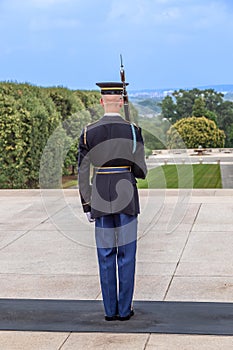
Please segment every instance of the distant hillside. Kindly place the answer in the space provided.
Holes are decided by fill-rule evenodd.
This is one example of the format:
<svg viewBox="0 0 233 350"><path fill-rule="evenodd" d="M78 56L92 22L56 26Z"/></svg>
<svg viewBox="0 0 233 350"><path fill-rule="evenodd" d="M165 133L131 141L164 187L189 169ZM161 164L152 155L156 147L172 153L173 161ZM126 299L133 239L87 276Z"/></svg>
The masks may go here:
<svg viewBox="0 0 233 350"><path fill-rule="evenodd" d="M141 100L152 99L154 99L158 101L160 100L161 101L165 96L170 95L176 90L182 89L186 90L190 90L194 88L197 88L201 90L209 89L213 89L218 92L224 93L225 100L226 99L233 100L233 84L221 84L219 85L209 85L203 86L181 87L168 88L160 89L152 89L134 90L128 91L128 93L129 97L134 104L134 102L136 103Z"/></svg>
<svg viewBox="0 0 233 350"><path fill-rule="evenodd" d="M140 116L144 116L151 117L160 113L161 113L161 109L159 104L165 96L171 95L175 90L178 90L182 88L165 88L167 89L153 89L133 90L128 92L129 98L130 100L137 110ZM185 90L190 90L194 88L198 88L200 90L212 89L216 91L224 94L224 99L227 100L233 101L233 84L224 84L220 85L210 85L195 87L183 88Z"/></svg>
<svg viewBox="0 0 233 350"><path fill-rule="evenodd" d="M161 100L159 101L152 98L147 98L149 99L143 99L133 103L139 114L140 115L144 115L151 116L162 113L161 112L161 108L159 104L160 101L161 103Z"/></svg>
<svg viewBox="0 0 233 350"><path fill-rule="evenodd" d="M233 92L228 92L224 94L224 99L227 100L233 101Z"/></svg>
<svg viewBox="0 0 233 350"><path fill-rule="evenodd" d="M233 92L233 84L223 84L219 85L209 85L197 87L197 88L201 90L208 89L214 89L216 91L225 93L229 92ZM191 89L190 87L189 89Z"/></svg>
<svg viewBox="0 0 233 350"><path fill-rule="evenodd" d="M168 89L149 89L129 91L128 93L130 101L134 105L138 112L139 116L144 116L151 117L161 113L161 109L160 104L164 97L172 94L176 90L180 90L180 88L175 88L171 89L167 88ZM224 94L224 100L233 101L233 84L223 84L221 85L211 85L199 86L195 87L183 88L183 90L191 90L195 88L202 90L212 89L216 91Z"/></svg>

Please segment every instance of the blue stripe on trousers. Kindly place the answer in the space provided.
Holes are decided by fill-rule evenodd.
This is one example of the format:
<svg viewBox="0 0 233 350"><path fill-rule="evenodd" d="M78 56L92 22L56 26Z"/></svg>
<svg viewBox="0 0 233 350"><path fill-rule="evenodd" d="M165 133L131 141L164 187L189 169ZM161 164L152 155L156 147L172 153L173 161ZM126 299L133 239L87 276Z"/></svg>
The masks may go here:
<svg viewBox="0 0 233 350"><path fill-rule="evenodd" d="M122 317L126 316L130 313L134 289L135 261L137 241L137 215L133 216L121 213L108 215L97 218L95 222L95 232L99 265L101 287L105 312L107 316L113 316L118 314ZM119 292L117 289L116 262L118 267Z"/></svg>

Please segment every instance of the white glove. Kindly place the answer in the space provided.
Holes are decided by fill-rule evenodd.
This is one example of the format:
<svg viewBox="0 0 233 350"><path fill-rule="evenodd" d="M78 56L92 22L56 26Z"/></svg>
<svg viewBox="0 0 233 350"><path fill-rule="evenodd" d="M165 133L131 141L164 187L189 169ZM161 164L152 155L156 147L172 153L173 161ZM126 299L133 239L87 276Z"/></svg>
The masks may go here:
<svg viewBox="0 0 233 350"><path fill-rule="evenodd" d="M95 220L93 217L92 219L91 212L86 212L86 215L89 222L94 222Z"/></svg>

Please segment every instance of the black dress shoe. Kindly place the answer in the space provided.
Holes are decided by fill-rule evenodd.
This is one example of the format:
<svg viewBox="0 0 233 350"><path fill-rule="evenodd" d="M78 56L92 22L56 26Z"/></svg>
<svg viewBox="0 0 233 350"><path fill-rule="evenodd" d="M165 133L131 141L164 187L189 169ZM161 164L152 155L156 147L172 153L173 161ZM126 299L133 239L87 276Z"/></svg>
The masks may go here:
<svg viewBox="0 0 233 350"><path fill-rule="evenodd" d="M129 314L129 315L123 317L119 316L118 315L118 320L122 321L126 321L129 320L133 315L134 317L134 312L132 309Z"/></svg>
<svg viewBox="0 0 233 350"><path fill-rule="evenodd" d="M118 317L116 316L105 316L105 320L108 321L113 321L118 320Z"/></svg>

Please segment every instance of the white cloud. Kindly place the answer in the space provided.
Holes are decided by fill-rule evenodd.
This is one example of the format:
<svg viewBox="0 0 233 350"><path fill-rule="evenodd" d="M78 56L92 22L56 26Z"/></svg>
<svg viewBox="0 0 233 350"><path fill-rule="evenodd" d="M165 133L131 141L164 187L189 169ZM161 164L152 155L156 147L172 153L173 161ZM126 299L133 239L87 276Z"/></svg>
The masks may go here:
<svg viewBox="0 0 233 350"><path fill-rule="evenodd" d="M167 26L171 27L173 24L178 23L179 27L181 22L185 16L183 6L181 6L183 0L178 1L172 0L127 0L129 1L121 0L113 0L111 3L111 9L107 16L107 22L121 25L121 21L125 23L125 28L128 25L140 25L144 28L148 27L152 28L156 28L161 26Z"/></svg>
<svg viewBox="0 0 233 350"><path fill-rule="evenodd" d="M56 5L62 3L66 3L70 1L68 0L32 0L29 2L33 5L40 6L47 6Z"/></svg>
<svg viewBox="0 0 233 350"><path fill-rule="evenodd" d="M26 31L30 30L34 31L56 29L62 28L67 29L77 28L79 26L79 22L74 16L72 11L72 7L68 7L76 0L20 0L22 1L14 0L4 0L0 2L0 27L4 28L13 27L13 23L18 27L20 24L19 31L24 29Z"/></svg>
<svg viewBox="0 0 233 350"><path fill-rule="evenodd" d="M109 22L121 20L126 20L127 25L127 21L135 23L139 23L145 16L146 15L145 10L145 6L140 2L142 1L134 0L127 0L129 1L121 0L113 0L111 4L111 8L108 14L107 15L107 19Z"/></svg>
<svg viewBox="0 0 233 350"><path fill-rule="evenodd" d="M151 36L151 33L155 33L154 40L164 40L168 42L176 42L175 37L179 43L192 40L193 35L198 35L200 38L204 35L213 36L218 31L229 30L233 26L232 19L232 8L229 8L226 0L188 0L127 0L113 0L111 3L111 8L107 16L107 25L111 25L110 31L117 32L115 31L124 32L127 37L127 32L132 32L135 36L146 37Z"/></svg>
<svg viewBox="0 0 233 350"><path fill-rule="evenodd" d="M75 5L75 1L73 0L28 0L30 1L24 0L24 3L30 6L30 7L34 7L42 9L47 9L55 7L59 5L69 5L70 3L74 3ZM77 0L76 3L77 5Z"/></svg>
<svg viewBox="0 0 233 350"><path fill-rule="evenodd" d="M49 10L57 7L62 5L66 5L67 6L73 3L74 5L78 3L78 0L75 3L75 0L19 0L2 0L0 4L1 10L1 12L5 12L10 11L14 12L15 11L24 12L28 13L35 10Z"/></svg>
<svg viewBox="0 0 233 350"><path fill-rule="evenodd" d="M79 21L75 19L55 18L42 17L42 19L40 15L40 17L36 17L31 20L29 26L30 29L34 31L38 31L45 30L43 31L54 29L70 29L79 27Z"/></svg>
<svg viewBox="0 0 233 350"><path fill-rule="evenodd" d="M204 1L196 0L152 0L113 0L111 3L111 9L107 17L109 21L127 20L130 23L146 23L151 26L158 24L165 24L169 21L179 22L185 24L189 23L190 25L196 21L203 21L204 18L209 24L224 20L229 17L229 13L226 1L216 0L208 0Z"/></svg>

